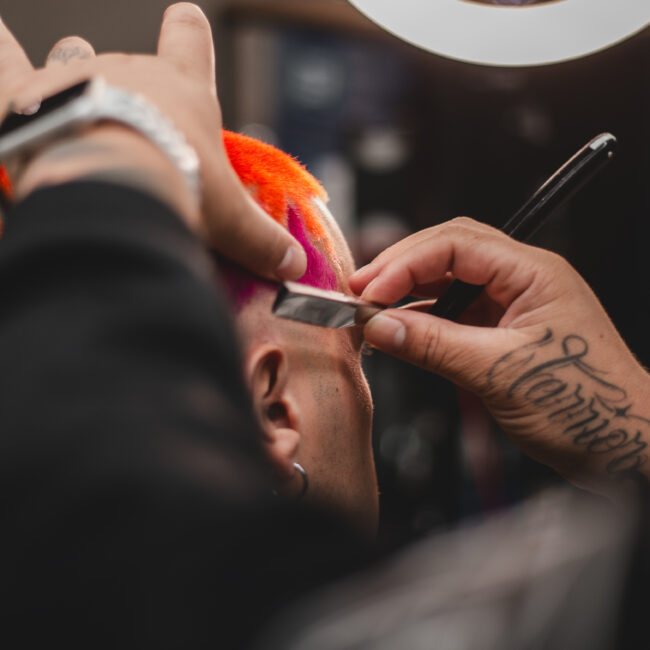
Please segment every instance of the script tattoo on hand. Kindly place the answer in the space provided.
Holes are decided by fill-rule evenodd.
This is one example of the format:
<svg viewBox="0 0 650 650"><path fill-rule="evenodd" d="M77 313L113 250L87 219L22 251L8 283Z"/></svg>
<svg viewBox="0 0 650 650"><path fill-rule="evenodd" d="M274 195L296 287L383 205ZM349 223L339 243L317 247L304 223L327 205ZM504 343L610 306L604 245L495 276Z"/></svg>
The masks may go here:
<svg viewBox="0 0 650 650"><path fill-rule="evenodd" d="M488 373L488 386L505 379L509 383L507 393L509 397L523 399L544 414L549 424L571 438L573 443L593 454L608 454L607 471L613 475L636 473L647 460L646 440L650 435L650 420L633 412L633 406L623 388L605 379L608 374L588 363L589 345L585 339L577 334L570 334L560 339L549 329L541 339L516 349L497 360Z"/></svg>

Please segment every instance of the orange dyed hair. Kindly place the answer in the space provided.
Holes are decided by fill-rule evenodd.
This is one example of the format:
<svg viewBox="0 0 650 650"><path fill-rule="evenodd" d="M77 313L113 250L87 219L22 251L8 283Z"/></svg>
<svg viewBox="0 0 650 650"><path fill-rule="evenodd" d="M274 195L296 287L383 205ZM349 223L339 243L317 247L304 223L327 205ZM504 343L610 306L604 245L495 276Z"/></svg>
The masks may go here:
<svg viewBox="0 0 650 650"><path fill-rule="evenodd" d="M223 139L226 151L232 165L240 179L245 186L254 190L254 196L258 202L273 219L287 228L290 204L300 213L303 224L313 239L321 243L326 251L331 254L333 250L333 244L314 207L313 200L316 198L326 202L328 198L324 188L305 168L299 161L273 146L244 135L223 130Z"/></svg>

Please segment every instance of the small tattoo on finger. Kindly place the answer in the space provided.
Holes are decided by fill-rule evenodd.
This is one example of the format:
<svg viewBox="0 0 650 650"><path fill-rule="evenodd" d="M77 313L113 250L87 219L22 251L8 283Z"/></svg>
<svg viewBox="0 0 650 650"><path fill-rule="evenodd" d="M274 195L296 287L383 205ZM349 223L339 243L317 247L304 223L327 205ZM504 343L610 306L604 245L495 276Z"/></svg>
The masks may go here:
<svg viewBox="0 0 650 650"><path fill-rule="evenodd" d="M82 60L91 58L91 54L85 49L78 46L62 46L55 49L48 58L48 61L56 61L66 65L71 59L77 59Z"/></svg>

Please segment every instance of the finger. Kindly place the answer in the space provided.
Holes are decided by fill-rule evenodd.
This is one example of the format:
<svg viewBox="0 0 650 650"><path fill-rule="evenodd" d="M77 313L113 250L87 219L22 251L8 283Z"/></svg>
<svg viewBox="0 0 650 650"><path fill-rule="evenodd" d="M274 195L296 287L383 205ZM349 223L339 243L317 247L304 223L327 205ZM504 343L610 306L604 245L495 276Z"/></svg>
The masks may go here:
<svg viewBox="0 0 650 650"><path fill-rule="evenodd" d="M349 284L351 289L359 295L363 292L366 287L381 271L391 259L398 257L411 247L423 239L428 237L433 228L429 228L413 234L399 241L378 254L374 260L362 267L356 270L354 274L350 277Z"/></svg>
<svg viewBox="0 0 650 650"><path fill-rule="evenodd" d="M423 230L409 236L384 250L371 263L359 270L354 275L355 281L362 281L366 283L373 279L387 264L393 260L401 257L409 250L417 245L421 245L428 241L444 235L449 231L462 229L469 236L477 237L483 234L500 232L490 226L466 217L458 217L451 220Z"/></svg>
<svg viewBox="0 0 650 650"><path fill-rule="evenodd" d="M419 245L426 241L442 235L451 228L463 228L468 232L476 234L494 232L498 232L493 228L482 223L466 217L459 217L449 221L423 230L413 234L396 243L380 253L372 262L356 271L351 278L350 283L351 289L360 295L366 287L390 261L400 257L415 245Z"/></svg>
<svg viewBox="0 0 650 650"><path fill-rule="evenodd" d="M48 97L88 78L92 68L91 63L92 59L81 60L75 66L50 66L34 71L30 76L27 82L18 85L16 89L12 94L12 103L18 107L33 107L37 110L43 97ZM28 110L22 110L24 114Z"/></svg>
<svg viewBox="0 0 650 650"><path fill-rule="evenodd" d="M195 4L183 2L169 6L164 14L158 42L158 55L176 63L183 69L195 73L213 86L215 82L215 62L214 47L211 29L208 19L200 8Z"/></svg>
<svg viewBox="0 0 650 650"><path fill-rule="evenodd" d="M275 280L294 280L299 278L306 272L307 260L303 248L285 229L268 216L248 194L233 169L229 164L223 173L214 175L205 196L205 235L209 244L221 253L241 266L260 276Z"/></svg>
<svg viewBox="0 0 650 650"><path fill-rule="evenodd" d="M33 71L33 67L23 49L10 31L0 19L0 93L4 93L20 83L24 83ZM7 103L14 98L9 97L5 97L0 94L0 110L3 110L2 103Z"/></svg>
<svg viewBox="0 0 650 650"><path fill-rule="evenodd" d="M62 39L57 42L50 51L46 60L46 67L58 65L65 65L71 62L76 62L89 59L95 57L95 51L91 44L83 38L76 36L71 36Z"/></svg>
<svg viewBox="0 0 650 650"><path fill-rule="evenodd" d="M382 304L391 304L409 294L416 286L434 282L442 278L449 272L456 278L472 284L485 285L487 294L505 308L532 284L539 267L539 250L514 241L500 233L468 231L462 227L446 229L444 235L424 240L389 262L367 286L362 295L364 299Z"/></svg>
<svg viewBox="0 0 650 650"><path fill-rule="evenodd" d="M521 339L522 344L528 341L528 336L523 333L501 328L495 329L463 325L411 310L387 310L369 320L364 329L364 337L371 345L403 360L443 376L461 386L479 393L485 391L489 369L502 353L512 348Z"/></svg>

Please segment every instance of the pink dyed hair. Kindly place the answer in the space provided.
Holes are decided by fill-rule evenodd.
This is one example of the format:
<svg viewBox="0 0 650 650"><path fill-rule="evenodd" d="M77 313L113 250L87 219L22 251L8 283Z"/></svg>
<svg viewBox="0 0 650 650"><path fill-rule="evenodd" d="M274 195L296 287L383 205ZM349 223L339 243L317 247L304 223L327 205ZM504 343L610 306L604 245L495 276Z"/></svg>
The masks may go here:
<svg viewBox="0 0 650 650"><path fill-rule="evenodd" d="M269 216L285 227L303 247L307 257L307 270L298 282L312 286L327 289L337 289L339 284L334 268L337 262L333 244L316 206L315 200L326 200L327 196L318 182L298 161L276 148L249 137L224 131L224 144L231 162L237 174ZM236 311L244 307L260 288L273 289L274 285L251 274L231 263L219 259L219 264L228 298Z"/></svg>

